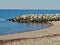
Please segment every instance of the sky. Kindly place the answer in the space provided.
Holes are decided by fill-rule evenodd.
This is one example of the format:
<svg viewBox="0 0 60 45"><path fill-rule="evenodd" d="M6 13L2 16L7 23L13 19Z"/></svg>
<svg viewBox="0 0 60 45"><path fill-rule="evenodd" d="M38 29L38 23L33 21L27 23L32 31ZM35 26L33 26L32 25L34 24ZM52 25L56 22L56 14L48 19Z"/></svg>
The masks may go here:
<svg viewBox="0 0 60 45"><path fill-rule="evenodd" d="M0 9L60 9L60 0L0 0Z"/></svg>

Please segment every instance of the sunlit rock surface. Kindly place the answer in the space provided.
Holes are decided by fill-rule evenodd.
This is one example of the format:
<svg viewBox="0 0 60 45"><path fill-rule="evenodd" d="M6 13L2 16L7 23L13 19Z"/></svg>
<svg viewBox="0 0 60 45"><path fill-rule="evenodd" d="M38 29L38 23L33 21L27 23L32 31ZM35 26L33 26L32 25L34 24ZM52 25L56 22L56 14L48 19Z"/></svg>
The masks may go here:
<svg viewBox="0 0 60 45"><path fill-rule="evenodd" d="M28 14L20 16L10 19L8 19L9 21L18 22L42 22L55 21L60 21L60 14Z"/></svg>

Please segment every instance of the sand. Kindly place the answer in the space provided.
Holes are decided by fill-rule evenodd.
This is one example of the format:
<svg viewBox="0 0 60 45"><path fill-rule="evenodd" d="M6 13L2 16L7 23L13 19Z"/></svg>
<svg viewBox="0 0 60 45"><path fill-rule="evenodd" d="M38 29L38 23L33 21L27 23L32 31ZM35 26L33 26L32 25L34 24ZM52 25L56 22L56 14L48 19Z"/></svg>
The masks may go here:
<svg viewBox="0 0 60 45"><path fill-rule="evenodd" d="M54 21L50 23L54 23L52 24L54 25L47 28L39 30L27 32L21 33L10 34L4 35L0 35L0 39L3 43L4 40L6 43L3 44L5 45L9 45L7 44L16 45L60 45L60 21ZM9 43L8 43L11 39L12 41L14 39L19 39L21 40L17 41L16 40ZM2 44L1 43L1 45L2 45ZM9 41L8 41L8 40L9 40ZM7 42L6 42L6 41L7 41Z"/></svg>

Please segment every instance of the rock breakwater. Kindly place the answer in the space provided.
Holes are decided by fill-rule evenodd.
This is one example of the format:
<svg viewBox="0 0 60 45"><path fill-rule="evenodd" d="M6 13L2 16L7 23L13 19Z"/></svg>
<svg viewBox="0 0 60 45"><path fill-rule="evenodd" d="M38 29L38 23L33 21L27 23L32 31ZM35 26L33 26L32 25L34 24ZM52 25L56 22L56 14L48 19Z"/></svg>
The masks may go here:
<svg viewBox="0 0 60 45"><path fill-rule="evenodd" d="M15 22L42 22L55 21L60 21L60 14L27 14L25 15L24 15L12 18L13 19L7 19L7 20Z"/></svg>

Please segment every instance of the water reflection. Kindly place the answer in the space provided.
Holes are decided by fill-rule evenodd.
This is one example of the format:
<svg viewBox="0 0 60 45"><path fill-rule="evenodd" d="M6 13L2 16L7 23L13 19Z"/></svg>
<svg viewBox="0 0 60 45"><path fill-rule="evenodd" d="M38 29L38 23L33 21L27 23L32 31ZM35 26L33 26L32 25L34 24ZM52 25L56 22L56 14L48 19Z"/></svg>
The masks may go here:
<svg viewBox="0 0 60 45"><path fill-rule="evenodd" d="M10 22L4 21L6 22L1 21L0 24L0 34L6 34L13 33L24 32L36 30L44 28L51 26L50 25L46 23L20 23L14 22Z"/></svg>

